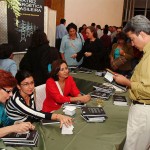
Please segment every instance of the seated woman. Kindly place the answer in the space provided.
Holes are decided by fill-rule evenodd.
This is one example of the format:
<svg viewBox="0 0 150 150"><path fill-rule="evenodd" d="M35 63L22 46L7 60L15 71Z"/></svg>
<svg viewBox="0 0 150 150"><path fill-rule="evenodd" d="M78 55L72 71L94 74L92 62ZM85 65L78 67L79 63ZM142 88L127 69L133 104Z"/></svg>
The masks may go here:
<svg viewBox="0 0 150 150"><path fill-rule="evenodd" d="M5 104L6 100L8 100L12 95L12 91L15 86L16 86L17 82L15 78L14 78L10 72L7 72L3 70L0 70L0 137L2 137L8 134L13 133L17 133L26 132L26 131L34 129L34 127L30 122L26 122L18 124L14 124L13 126L14 121L9 118L8 117L5 111Z"/></svg>
<svg viewBox="0 0 150 150"><path fill-rule="evenodd" d="M70 75L69 77L69 72L67 64L64 60L57 60L52 63L52 70L50 74L50 78L47 80L46 85L46 98L43 104L43 109L41 109L45 112L50 112L56 110L57 110L61 107L63 103L68 102L75 102L79 101L85 103L89 101L90 99L90 95L86 95L82 96L80 93L80 92L76 86L76 85L72 77Z"/></svg>
<svg viewBox="0 0 150 150"><path fill-rule="evenodd" d="M0 68L6 71L11 72L13 76L15 76L17 72L17 67L16 63L13 59L13 47L10 45L6 43L2 44L0 46Z"/></svg>
<svg viewBox="0 0 150 150"><path fill-rule="evenodd" d="M106 68L105 63L105 57L106 57L105 53L101 40L97 38L97 32L95 28L91 26L90 26L86 28L86 34L88 39L86 40L84 45L81 51L77 52L77 53L72 55L71 57L74 58L76 58L77 61L81 61L80 60L83 56L83 63L80 65L83 67L95 70L102 70Z"/></svg>
<svg viewBox="0 0 150 150"><path fill-rule="evenodd" d="M19 70L16 75L17 83L17 89L13 96L7 103L6 107L7 115L12 119L19 122L28 121L32 122L37 121L41 120L39 119L59 120L61 124L60 127L61 127L64 122L66 125L67 126L72 124L72 118L59 114L55 114L42 112L36 111L35 103L34 98L34 80L32 76L29 72L24 70Z"/></svg>

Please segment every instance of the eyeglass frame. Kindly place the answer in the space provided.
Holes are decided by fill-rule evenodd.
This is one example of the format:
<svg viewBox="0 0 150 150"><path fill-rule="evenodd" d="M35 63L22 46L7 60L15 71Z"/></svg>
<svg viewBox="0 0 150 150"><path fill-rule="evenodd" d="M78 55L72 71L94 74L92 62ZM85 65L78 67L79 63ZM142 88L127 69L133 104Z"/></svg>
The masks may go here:
<svg viewBox="0 0 150 150"><path fill-rule="evenodd" d="M25 87L28 87L30 85L34 85L36 83L34 81L29 83L25 83L19 84Z"/></svg>
<svg viewBox="0 0 150 150"><path fill-rule="evenodd" d="M0 88L3 90L8 94L12 93L14 91L12 90L8 90L2 87Z"/></svg>

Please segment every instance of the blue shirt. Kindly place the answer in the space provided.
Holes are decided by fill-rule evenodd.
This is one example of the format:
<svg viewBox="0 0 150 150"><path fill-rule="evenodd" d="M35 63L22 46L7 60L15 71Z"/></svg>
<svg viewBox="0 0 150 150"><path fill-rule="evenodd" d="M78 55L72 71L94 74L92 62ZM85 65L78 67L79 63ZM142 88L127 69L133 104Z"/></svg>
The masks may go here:
<svg viewBox="0 0 150 150"><path fill-rule="evenodd" d="M9 59L0 59L0 69L7 71L12 73L13 76L15 76L17 72L17 66L15 61L11 59L7 58Z"/></svg>
<svg viewBox="0 0 150 150"><path fill-rule="evenodd" d="M116 48L114 54L114 59L121 57L120 56L120 49L118 48Z"/></svg>
<svg viewBox="0 0 150 150"><path fill-rule="evenodd" d="M68 35L68 33L64 24L61 24L57 26L56 29L56 39L62 39L67 33Z"/></svg>
<svg viewBox="0 0 150 150"><path fill-rule="evenodd" d="M8 126L13 124L15 122L9 118L6 114L4 104L0 103L0 127Z"/></svg>
<svg viewBox="0 0 150 150"><path fill-rule="evenodd" d="M80 33L80 37L78 33L77 32L77 36L76 39L72 40L72 38L71 40L68 34L63 37L62 40L60 48L60 52L65 54L64 55L66 61L69 66L74 65L78 66L78 65L82 64L82 60L83 62L82 58L78 63L76 60L76 59L71 58L72 55L78 53L82 48L83 43L84 45L84 40L82 35ZM81 39L82 37L82 41Z"/></svg>

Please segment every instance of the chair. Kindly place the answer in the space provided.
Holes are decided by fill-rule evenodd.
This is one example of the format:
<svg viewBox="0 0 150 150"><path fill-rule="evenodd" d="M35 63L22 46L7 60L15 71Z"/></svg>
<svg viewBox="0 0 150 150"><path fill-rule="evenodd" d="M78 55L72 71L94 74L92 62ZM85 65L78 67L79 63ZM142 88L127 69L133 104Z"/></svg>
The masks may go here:
<svg viewBox="0 0 150 150"><path fill-rule="evenodd" d="M40 85L36 87L35 88L35 97L36 109L37 111L41 111L43 106L43 103L46 97L46 84L41 84L43 85Z"/></svg>

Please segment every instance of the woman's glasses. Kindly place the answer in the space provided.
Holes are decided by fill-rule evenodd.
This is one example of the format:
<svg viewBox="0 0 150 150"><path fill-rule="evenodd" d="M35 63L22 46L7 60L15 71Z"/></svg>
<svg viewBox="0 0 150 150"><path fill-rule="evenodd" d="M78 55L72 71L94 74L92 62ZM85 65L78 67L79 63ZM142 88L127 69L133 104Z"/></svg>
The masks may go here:
<svg viewBox="0 0 150 150"><path fill-rule="evenodd" d="M9 94L12 93L12 90L8 90L4 88L1 87L1 89L2 89Z"/></svg>

